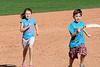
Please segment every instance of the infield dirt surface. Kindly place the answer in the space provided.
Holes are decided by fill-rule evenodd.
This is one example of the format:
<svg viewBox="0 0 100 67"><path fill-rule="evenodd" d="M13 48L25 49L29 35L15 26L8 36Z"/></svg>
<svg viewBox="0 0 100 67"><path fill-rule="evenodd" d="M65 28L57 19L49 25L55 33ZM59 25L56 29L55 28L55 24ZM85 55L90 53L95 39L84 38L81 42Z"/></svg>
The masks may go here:
<svg viewBox="0 0 100 67"><path fill-rule="evenodd" d="M36 21L38 25L39 29L39 36L36 36L36 33L35 36L35 43L33 47L33 61L34 67L68 67L69 61L69 54L68 56L69 48L69 42L71 37L70 36L68 29L69 24L73 22L74 21L72 16L73 10L70 10L66 11L58 11L54 12L36 13L32 14L32 19L33 17ZM23 50L21 42L22 40L22 34L20 31L20 22L21 20L20 15L10 15L6 16L0 16L0 67L3 66L7 67L7 65L11 67L13 66L20 67L21 67L22 61L22 54ZM88 67L100 67L100 28L87 28L86 30L91 36L89 39L85 34L85 44L87 48L88 52L88 54L85 59L85 66ZM93 9L82 9L83 12L82 21L84 21L85 25L88 24L100 24L100 8L95 8ZM73 67L79 67L80 58L74 61ZM29 67L29 53L28 51L26 59L27 63L27 67Z"/></svg>

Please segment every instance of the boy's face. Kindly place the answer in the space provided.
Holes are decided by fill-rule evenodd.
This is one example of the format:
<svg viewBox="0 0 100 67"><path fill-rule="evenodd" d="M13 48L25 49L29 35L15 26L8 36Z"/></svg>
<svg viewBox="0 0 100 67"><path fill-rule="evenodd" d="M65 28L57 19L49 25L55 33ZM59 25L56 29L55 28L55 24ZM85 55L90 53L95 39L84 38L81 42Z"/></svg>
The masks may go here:
<svg viewBox="0 0 100 67"><path fill-rule="evenodd" d="M31 12L27 10L25 13L25 16L27 20L29 20L31 16Z"/></svg>
<svg viewBox="0 0 100 67"><path fill-rule="evenodd" d="M81 17L80 13L76 14L75 14L74 18L76 22L80 23L78 22L80 21L82 16Z"/></svg>

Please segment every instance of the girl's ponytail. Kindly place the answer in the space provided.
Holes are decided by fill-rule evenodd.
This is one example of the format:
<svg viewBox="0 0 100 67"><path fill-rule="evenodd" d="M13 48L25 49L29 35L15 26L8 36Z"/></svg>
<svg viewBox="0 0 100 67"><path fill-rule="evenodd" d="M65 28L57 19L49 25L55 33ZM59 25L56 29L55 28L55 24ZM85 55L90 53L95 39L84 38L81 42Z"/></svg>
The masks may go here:
<svg viewBox="0 0 100 67"><path fill-rule="evenodd" d="M23 19L25 19L25 16L23 12L21 15L22 20Z"/></svg>

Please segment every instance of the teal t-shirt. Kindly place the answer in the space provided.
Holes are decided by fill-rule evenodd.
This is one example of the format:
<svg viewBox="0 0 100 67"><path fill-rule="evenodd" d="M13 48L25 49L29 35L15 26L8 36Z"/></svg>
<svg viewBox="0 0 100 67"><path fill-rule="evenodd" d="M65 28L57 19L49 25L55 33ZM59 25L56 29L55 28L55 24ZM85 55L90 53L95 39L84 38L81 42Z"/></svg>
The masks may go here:
<svg viewBox="0 0 100 67"><path fill-rule="evenodd" d="M21 22L22 23L24 24L23 28L27 27L29 23L30 25L31 23L31 27L27 29L27 30L23 32L23 38L28 39L32 37L34 37L34 24L36 23L35 19L25 20L27 19L22 19Z"/></svg>
<svg viewBox="0 0 100 67"><path fill-rule="evenodd" d="M83 43L84 45L85 41L84 43L85 40L83 32L83 29L85 26L83 21L80 21L80 23L73 22L70 24L68 29L69 29L70 34L74 33L75 32L79 29L81 29L81 32L77 33L76 36L71 38L69 45L70 48L76 47Z"/></svg>

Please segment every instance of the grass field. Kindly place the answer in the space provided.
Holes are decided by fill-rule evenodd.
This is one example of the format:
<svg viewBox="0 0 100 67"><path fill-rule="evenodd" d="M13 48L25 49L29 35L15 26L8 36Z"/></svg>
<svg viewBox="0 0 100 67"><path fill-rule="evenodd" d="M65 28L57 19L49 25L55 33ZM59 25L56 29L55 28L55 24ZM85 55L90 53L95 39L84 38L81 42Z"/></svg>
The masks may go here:
<svg viewBox="0 0 100 67"><path fill-rule="evenodd" d="M43 12L56 11L66 10L70 10L78 8L84 9L87 8L100 8L100 0L0 0L0 15L8 15L17 14L21 14L25 8L29 8L28 7L32 9L33 11L33 13Z"/></svg>

